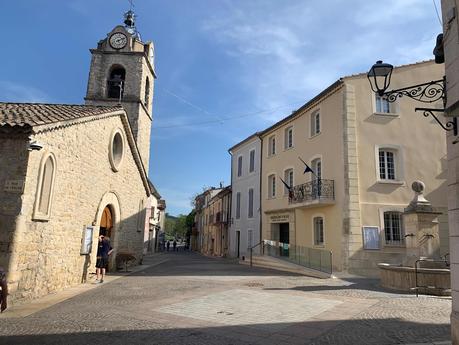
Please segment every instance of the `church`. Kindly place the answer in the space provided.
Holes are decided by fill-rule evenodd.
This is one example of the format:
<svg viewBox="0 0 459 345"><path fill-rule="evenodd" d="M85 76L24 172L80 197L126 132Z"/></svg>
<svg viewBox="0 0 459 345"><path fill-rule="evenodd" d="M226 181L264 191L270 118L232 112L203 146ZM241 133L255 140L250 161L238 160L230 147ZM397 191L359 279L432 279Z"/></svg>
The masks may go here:
<svg viewBox="0 0 459 345"><path fill-rule="evenodd" d="M144 249L144 240L149 224L146 207L154 197L148 175L152 118L152 101L155 75L154 64L154 51L152 42L143 42L135 27L135 14L131 10L125 14L124 25L117 26L90 51L92 55L86 96L84 105L22 103L0 103L0 265L7 270L10 295L13 301L37 298L76 284L87 282L90 274L95 271L98 236L103 232L109 237L114 251L110 259L109 270L117 269L120 252L133 255L137 263L141 262Z"/></svg>

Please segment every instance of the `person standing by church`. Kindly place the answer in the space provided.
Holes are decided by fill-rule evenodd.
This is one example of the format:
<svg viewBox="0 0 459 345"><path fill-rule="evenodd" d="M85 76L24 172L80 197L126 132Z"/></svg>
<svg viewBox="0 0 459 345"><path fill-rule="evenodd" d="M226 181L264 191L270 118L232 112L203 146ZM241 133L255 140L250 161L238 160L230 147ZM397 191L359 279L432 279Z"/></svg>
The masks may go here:
<svg viewBox="0 0 459 345"><path fill-rule="evenodd" d="M96 283L102 283L105 275L108 264L109 256L112 252L113 248L111 247L109 239L105 237L105 232L101 232L99 236L96 265L96 272L97 276Z"/></svg>
<svg viewBox="0 0 459 345"><path fill-rule="evenodd" d="M1 286L0 295L0 311L3 312L7 307L7 300L8 290L7 286L6 273L3 268L3 267L0 266L0 288Z"/></svg>

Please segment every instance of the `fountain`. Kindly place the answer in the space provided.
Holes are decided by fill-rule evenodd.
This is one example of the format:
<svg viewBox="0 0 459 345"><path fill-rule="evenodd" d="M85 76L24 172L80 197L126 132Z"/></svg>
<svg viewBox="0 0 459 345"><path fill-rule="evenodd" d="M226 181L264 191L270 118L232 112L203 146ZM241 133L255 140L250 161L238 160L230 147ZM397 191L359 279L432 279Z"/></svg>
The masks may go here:
<svg viewBox="0 0 459 345"><path fill-rule="evenodd" d="M402 263L398 265L383 263L377 264L380 269L381 285L386 288L401 291L415 291L419 293L437 295L450 295L450 272L449 265L446 258L440 258L440 245L438 217L441 213L435 211L431 204L423 195L425 187L424 183L420 181L414 181L412 186L415 196L403 213L403 223L405 231L406 255Z"/></svg>

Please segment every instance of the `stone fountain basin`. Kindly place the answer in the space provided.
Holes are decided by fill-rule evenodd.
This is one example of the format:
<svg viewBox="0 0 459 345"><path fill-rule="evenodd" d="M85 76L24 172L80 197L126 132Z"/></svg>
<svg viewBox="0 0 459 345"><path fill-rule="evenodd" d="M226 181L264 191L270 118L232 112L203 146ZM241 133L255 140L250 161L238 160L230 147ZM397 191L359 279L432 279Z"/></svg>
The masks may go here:
<svg viewBox="0 0 459 345"><path fill-rule="evenodd" d="M434 268L431 263L428 268L424 267L418 268L417 272L418 280L418 286L423 286L436 287L427 289L421 288L417 290L421 294L425 294L441 296L451 296L450 268L445 268L441 264ZM406 292L415 292L414 288L416 285L415 268L384 263L378 264L380 271L381 286L388 289Z"/></svg>

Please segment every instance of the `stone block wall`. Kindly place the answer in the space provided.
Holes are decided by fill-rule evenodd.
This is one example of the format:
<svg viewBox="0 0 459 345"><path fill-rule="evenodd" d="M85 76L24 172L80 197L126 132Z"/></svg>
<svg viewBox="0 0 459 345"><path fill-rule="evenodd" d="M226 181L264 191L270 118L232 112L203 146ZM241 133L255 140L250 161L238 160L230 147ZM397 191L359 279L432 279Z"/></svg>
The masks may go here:
<svg viewBox="0 0 459 345"><path fill-rule="evenodd" d="M146 204L147 195L129 146L124 134L124 157L118 172L112 170L109 160L109 150L112 133L117 128L124 130L119 113L103 118L86 119L80 123L59 128L45 128L33 137L45 147L40 151L30 152L22 209L16 222L15 237L9 270L9 284L13 299L23 299L36 298L78 283L84 282L89 272L94 272L99 220L97 216L106 205L101 202L107 195L111 195L119 214L114 216L116 222L112 242L115 252L124 251L133 252L140 261L142 255L145 213L142 206ZM36 196L40 162L46 152L51 152L55 155L57 168L55 177L50 219L46 221L37 221L32 218ZM91 256L80 255L83 227L96 223Z"/></svg>
<svg viewBox="0 0 459 345"><path fill-rule="evenodd" d="M8 270L16 220L22 205L22 189L26 178L27 170L27 164L29 153L27 149L27 136L11 137L11 135L3 132L0 136L0 232L0 264L4 269Z"/></svg>

